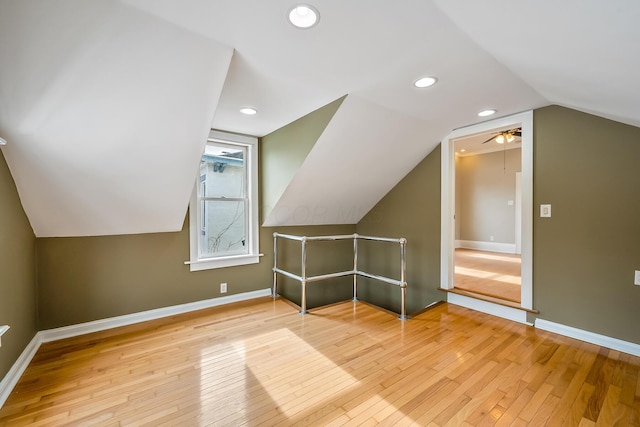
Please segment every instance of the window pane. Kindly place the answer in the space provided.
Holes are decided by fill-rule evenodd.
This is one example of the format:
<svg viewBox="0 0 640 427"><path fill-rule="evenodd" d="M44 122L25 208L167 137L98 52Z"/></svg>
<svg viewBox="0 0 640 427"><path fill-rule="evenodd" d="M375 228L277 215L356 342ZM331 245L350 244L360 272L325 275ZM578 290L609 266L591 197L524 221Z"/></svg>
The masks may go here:
<svg viewBox="0 0 640 427"><path fill-rule="evenodd" d="M200 166L200 197L218 197L241 198L245 196L245 169L246 147L240 147L217 143L215 144L207 144Z"/></svg>
<svg viewBox="0 0 640 427"><path fill-rule="evenodd" d="M248 253L245 216L245 202L241 201L201 201L201 212L200 257L206 258L226 255L243 254Z"/></svg>

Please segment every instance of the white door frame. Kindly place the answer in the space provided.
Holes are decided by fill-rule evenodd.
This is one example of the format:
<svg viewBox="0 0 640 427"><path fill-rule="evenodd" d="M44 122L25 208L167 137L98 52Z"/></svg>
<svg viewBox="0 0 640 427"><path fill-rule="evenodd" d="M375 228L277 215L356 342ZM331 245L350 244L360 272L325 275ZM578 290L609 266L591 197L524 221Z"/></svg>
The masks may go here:
<svg viewBox="0 0 640 427"><path fill-rule="evenodd" d="M522 172L516 172L515 193L515 253L521 255L522 251L522 231L521 218L522 212L521 181Z"/></svg>
<svg viewBox="0 0 640 427"><path fill-rule="evenodd" d="M522 256L521 285L521 307L533 310L532 257L533 225L533 110L454 130L442 140L441 152L441 288L451 290L454 286L454 250L455 228L454 218L455 212L455 153L454 140L464 136L468 136L483 133L500 127L515 127L520 126L522 130L522 157L521 200L521 250Z"/></svg>

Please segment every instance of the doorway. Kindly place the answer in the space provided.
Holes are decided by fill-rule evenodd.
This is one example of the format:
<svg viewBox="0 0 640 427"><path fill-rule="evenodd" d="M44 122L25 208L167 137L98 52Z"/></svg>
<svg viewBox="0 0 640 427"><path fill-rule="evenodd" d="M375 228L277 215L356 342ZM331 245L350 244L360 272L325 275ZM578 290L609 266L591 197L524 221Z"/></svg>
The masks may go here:
<svg viewBox="0 0 640 427"><path fill-rule="evenodd" d="M455 286L455 208L455 141L460 138L483 134L498 129L521 128L521 176L520 180L521 196L516 202L520 202L521 216L520 224L521 274L520 301L518 307L527 310L533 310L532 266L533 174L533 111L518 114L454 130L442 142L441 210L441 288L445 290L453 290ZM463 298L453 293L447 293L447 300L468 307L526 323L526 312L505 310L483 301L477 302L468 298Z"/></svg>
<svg viewBox="0 0 640 427"><path fill-rule="evenodd" d="M518 248L520 218L516 207L521 199L517 179L521 171L521 127L511 128L497 128L487 132L454 139L455 165L455 223L454 288L460 290L517 304L521 303L521 259Z"/></svg>

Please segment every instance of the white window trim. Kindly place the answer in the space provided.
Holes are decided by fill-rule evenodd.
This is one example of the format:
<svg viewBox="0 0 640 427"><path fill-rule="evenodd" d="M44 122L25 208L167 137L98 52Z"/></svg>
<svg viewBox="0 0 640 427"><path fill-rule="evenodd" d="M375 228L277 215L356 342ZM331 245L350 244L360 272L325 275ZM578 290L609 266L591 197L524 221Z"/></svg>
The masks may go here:
<svg viewBox="0 0 640 427"><path fill-rule="evenodd" d="M207 141L215 142L239 144L246 146L247 150L246 168L248 176L247 183L247 192L249 198L248 243L248 254L233 255L211 258L199 258L199 252L198 248L200 229L200 211L197 198L200 176L198 172L194 185L190 202L189 216L190 234L190 261L184 262L190 266L190 271L195 271L259 263L259 253L258 200L258 138L212 130Z"/></svg>

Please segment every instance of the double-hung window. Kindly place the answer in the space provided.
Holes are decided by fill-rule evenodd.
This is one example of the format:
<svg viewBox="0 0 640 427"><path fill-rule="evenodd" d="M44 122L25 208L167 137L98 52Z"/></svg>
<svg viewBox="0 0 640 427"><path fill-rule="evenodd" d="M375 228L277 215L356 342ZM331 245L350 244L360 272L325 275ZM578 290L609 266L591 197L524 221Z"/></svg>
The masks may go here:
<svg viewBox="0 0 640 427"><path fill-rule="evenodd" d="M257 138L211 130L200 164L199 170L190 204L190 270L194 271L255 263L259 261L258 246Z"/></svg>

